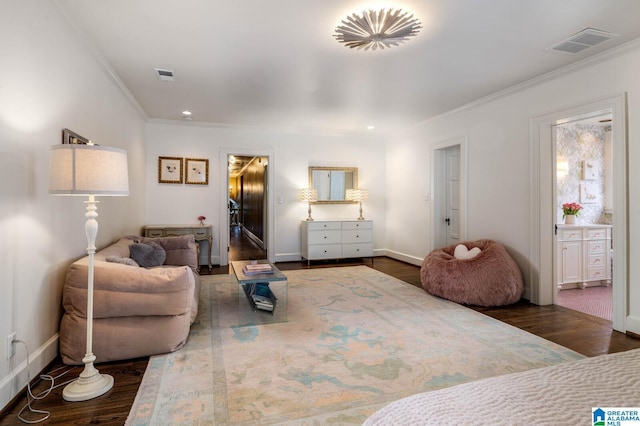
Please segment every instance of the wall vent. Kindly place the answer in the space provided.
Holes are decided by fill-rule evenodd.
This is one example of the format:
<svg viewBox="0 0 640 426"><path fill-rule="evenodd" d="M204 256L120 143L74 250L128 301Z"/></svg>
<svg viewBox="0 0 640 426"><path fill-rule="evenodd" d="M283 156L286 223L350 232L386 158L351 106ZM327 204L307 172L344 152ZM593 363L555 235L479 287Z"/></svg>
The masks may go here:
<svg viewBox="0 0 640 426"><path fill-rule="evenodd" d="M172 82L174 81L174 76L173 71L168 70L164 69L154 68L156 72L159 79L163 81L167 81Z"/></svg>
<svg viewBox="0 0 640 426"><path fill-rule="evenodd" d="M619 35L591 28L587 28L570 37L547 48L546 50L570 54L575 54L608 40L619 36Z"/></svg>

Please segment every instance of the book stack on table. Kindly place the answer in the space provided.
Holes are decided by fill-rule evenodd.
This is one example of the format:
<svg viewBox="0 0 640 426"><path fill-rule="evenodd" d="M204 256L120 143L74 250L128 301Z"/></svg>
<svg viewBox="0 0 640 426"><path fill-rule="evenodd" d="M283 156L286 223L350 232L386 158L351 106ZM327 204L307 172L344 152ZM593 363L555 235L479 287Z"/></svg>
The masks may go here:
<svg viewBox="0 0 640 426"><path fill-rule="evenodd" d="M250 284L245 284L243 287L247 296L250 300L255 308L260 310L272 312L274 311L277 299L269 287L268 283L254 283Z"/></svg>
<svg viewBox="0 0 640 426"><path fill-rule="evenodd" d="M251 275L270 274L274 273L273 269L270 264L248 264L243 267L242 272L246 275Z"/></svg>

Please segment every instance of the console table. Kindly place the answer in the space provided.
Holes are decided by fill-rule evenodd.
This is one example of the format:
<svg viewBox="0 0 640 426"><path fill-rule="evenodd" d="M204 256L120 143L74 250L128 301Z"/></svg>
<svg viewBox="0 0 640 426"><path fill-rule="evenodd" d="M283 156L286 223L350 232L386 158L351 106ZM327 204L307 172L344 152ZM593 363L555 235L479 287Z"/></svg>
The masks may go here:
<svg viewBox="0 0 640 426"><path fill-rule="evenodd" d="M301 228L301 254L303 259L307 259L308 264L311 260L373 257L373 222L369 220L323 220L321 221L302 221Z"/></svg>
<svg viewBox="0 0 640 426"><path fill-rule="evenodd" d="M210 272L212 268L211 258L212 250L212 225L148 225L143 227L143 233L145 237L162 237L186 235L190 234L194 235L196 243L204 240L208 241L207 261L209 270ZM200 252L198 249L198 270L200 267Z"/></svg>

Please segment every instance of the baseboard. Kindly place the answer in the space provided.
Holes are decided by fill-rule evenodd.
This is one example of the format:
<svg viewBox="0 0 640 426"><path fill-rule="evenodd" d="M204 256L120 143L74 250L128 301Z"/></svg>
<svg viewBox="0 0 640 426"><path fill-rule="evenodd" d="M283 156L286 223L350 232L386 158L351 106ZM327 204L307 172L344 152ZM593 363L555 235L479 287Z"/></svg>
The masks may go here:
<svg viewBox="0 0 640 426"><path fill-rule="evenodd" d="M242 227L242 232L246 234L246 236L262 249L266 251L266 248L263 240L261 239L245 227Z"/></svg>
<svg viewBox="0 0 640 426"><path fill-rule="evenodd" d="M406 263L412 264L417 266L421 266L423 262L424 258L420 258L389 250L384 250L384 256L390 257L390 258L402 261Z"/></svg>
<svg viewBox="0 0 640 426"><path fill-rule="evenodd" d="M59 335L57 333L35 351L29 354L29 372L27 372L27 366L26 355L24 351L25 346L18 342L16 348L16 356L25 359L19 365L0 381L0 411L4 409L14 398L23 392L26 387L29 380L29 375L32 378L41 373L55 358L58 354L58 345Z"/></svg>
<svg viewBox="0 0 640 426"><path fill-rule="evenodd" d="M301 261L301 257L300 253L281 253L275 255L275 259L274 261L275 263L282 262L294 262L298 261L299 262Z"/></svg>
<svg viewBox="0 0 640 426"><path fill-rule="evenodd" d="M628 315L626 321L625 328L626 328L625 332L630 332L637 335L640 335L640 317L632 315Z"/></svg>

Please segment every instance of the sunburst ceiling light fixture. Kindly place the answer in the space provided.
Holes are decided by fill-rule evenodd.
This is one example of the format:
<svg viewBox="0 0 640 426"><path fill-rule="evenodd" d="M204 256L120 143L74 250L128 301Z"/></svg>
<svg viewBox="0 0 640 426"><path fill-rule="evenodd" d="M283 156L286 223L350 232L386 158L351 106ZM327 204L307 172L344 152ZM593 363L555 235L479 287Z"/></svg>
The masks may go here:
<svg viewBox="0 0 640 426"><path fill-rule="evenodd" d="M367 50L374 50L394 47L410 39L408 37L416 36L421 27L421 22L410 13L399 9L388 9L372 10L364 10L360 15L354 13L346 17L342 24L336 27L334 36L338 41L348 47Z"/></svg>

